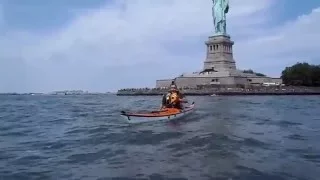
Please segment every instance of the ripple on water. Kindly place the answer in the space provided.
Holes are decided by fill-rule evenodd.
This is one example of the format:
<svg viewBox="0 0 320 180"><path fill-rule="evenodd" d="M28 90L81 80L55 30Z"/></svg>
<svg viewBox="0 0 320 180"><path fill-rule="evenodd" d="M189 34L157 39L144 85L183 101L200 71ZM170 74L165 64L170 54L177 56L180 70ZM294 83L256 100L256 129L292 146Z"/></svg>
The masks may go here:
<svg viewBox="0 0 320 180"><path fill-rule="evenodd" d="M291 134L285 137L291 140L301 140L302 141L307 139L307 138L301 135L297 134Z"/></svg>
<svg viewBox="0 0 320 180"><path fill-rule="evenodd" d="M279 121L279 125L282 126L296 126L303 125L303 124L299 122L295 122L283 120L284 121Z"/></svg>
<svg viewBox="0 0 320 180"><path fill-rule="evenodd" d="M22 170L18 172L15 172L7 171L1 172L0 170L1 178L6 180L17 179L22 179L26 180L30 179L34 180L51 179L52 177L51 173L53 172L51 171L36 171L32 172L27 170Z"/></svg>
<svg viewBox="0 0 320 180"><path fill-rule="evenodd" d="M154 132L150 130L148 131L141 131L133 133L131 133L129 137L128 136L124 144L137 145L149 145L147 144L157 145L163 142L171 139L175 139L180 137L183 136L183 133L179 132L172 132L158 133L154 133Z"/></svg>
<svg viewBox="0 0 320 180"><path fill-rule="evenodd" d="M83 164L89 163L93 163L97 161L100 161L103 157L103 159L107 159L111 158L115 156L125 155L127 151L123 150L118 150L112 151L112 149L103 149L96 152L81 154L75 154L71 155L66 159L68 159L65 163L71 164L78 163Z"/></svg>

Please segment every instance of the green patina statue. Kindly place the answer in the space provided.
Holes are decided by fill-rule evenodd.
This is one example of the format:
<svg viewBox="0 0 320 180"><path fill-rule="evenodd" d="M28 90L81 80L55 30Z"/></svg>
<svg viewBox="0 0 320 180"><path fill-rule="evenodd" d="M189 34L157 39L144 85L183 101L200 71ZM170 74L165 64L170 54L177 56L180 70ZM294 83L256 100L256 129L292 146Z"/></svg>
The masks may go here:
<svg viewBox="0 0 320 180"><path fill-rule="evenodd" d="M215 29L215 35L227 35L226 30L226 14L228 13L229 9L229 0L212 0L213 4L212 11L213 20Z"/></svg>

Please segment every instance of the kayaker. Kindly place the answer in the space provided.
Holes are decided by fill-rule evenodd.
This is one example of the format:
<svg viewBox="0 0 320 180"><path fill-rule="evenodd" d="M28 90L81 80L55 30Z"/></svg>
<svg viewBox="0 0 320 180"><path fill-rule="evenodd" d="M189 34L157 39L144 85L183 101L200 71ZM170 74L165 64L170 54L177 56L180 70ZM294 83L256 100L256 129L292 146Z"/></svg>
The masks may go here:
<svg viewBox="0 0 320 180"><path fill-rule="evenodd" d="M182 103L186 103L188 102L184 100L183 97L182 93L178 90L177 86L176 86L174 81L172 81L170 88L170 89L167 94L163 95L162 101L162 105L161 109L166 108L175 108L182 109Z"/></svg>

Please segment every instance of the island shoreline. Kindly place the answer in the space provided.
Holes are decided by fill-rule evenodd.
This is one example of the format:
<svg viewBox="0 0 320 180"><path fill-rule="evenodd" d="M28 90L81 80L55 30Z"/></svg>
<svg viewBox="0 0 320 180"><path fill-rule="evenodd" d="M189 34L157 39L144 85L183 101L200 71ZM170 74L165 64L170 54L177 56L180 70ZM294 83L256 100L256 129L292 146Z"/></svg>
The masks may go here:
<svg viewBox="0 0 320 180"><path fill-rule="evenodd" d="M261 88L263 87L257 88L258 87L250 89L225 89L227 88L219 89L205 89L207 88L201 89L182 89L181 91L184 95L189 96L276 96L280 95L285 96L293 95L297 96L316 95L320 95L320 88L316 87L293 87L284 89L280 88L271 87L267 88ZM116 95L119 96L160 96L166 93L168 91L165 89L159 89L155 88L151 89L145 88L147 89L127 89L119 90Z"/></svg>
<svg viewBox="0 0 320 180"><path fill-rule="evenodd" d="M319 96L320 94L320 92L316 92L312 93L310 92L300 93L296 92L288 93L243 93L230 92L226 93L186 93L183 95L190 96ZM154 93L125 93L121 94L117 94L117 96L161 96L164 94Z"/></svg>

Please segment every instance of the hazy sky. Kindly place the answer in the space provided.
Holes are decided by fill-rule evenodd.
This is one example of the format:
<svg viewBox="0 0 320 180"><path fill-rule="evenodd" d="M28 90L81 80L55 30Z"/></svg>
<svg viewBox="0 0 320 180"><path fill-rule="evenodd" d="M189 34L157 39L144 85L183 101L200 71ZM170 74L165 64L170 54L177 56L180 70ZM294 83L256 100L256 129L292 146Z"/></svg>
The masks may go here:
<svg viewBox="0 0 320 180"><path fill-rule="evenodd" d="M212 0L75 0L0 0L0 92L48 92L56 90L77 89L106 92L128 87L155 87L155 80L173 77L185 72L201 70L205 56L205 46L204 42L213 32L213 26L211 12ZM320 63L320 0L230 0L230 10L227 16L227 31L235 42L234 49L234 56L238 69L251 69L275 77L279 76L284 67L291 65L298 61L304 61L312 63Z"/></svg>

